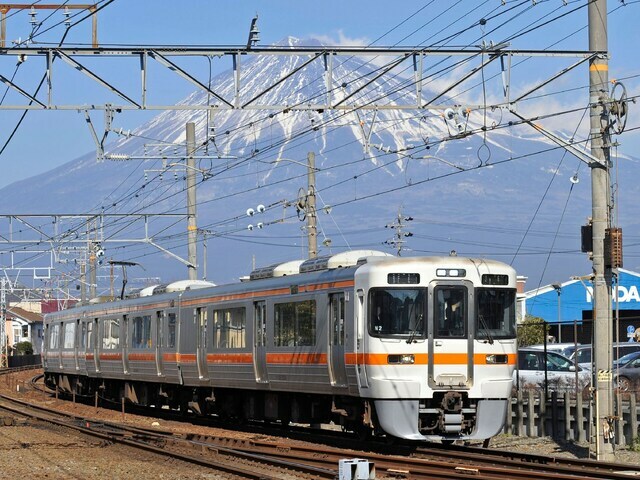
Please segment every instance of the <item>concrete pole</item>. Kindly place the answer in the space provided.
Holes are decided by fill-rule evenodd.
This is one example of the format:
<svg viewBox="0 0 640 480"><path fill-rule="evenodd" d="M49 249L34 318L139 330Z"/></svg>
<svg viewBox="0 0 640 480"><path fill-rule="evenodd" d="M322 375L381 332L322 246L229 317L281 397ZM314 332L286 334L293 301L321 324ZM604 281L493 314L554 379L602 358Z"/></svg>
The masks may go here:
<svg viewBox="0 0 640 480"><path fill-rule="evenodd" d="M202 279L206 281L207 279L207 233L205 230L203 233L203 277Z"/></svg>
<svg viewBox="0 0 640 480"><path fill-rule="evenodd" d="M188 280L197 280L197 244L196 199L196 171L194 153L196 149L195 142L195 124L189 121L186 125L187 157L186 162L187 209L188 231Z"/></svg>
<svg viewBox="0 0 640 480"><path fill-rule="evenodd" d="M87 299L86 298L86 265L83 261L80 266L81 273L80 274L80 280L81 300L81 304L85 304Z"/></svg>
<svg viewBox="0 0 640 480"><path fill-rule="evenodd" d="M317 257L317 216L316 205L315 182L315 155L313 152L309 152L307 157L308 161L308 184L307 207L307 219L308 251L308 255L310 259Z"/></svg>
<svg viewBox="0 0 640 480"><path fill-rule="evenodd" d="M596 405L595 418L597 438L596 445L596 456L598 461L614 461L612 440L607 435L613 425L613 414L611 360L612 329L611 306L611 269L605 266L604 254L605 230L609 227L610 199L609 173L610 161L609 157L608 116L604 103L608 96L608 87L607 0L593 0L588 7L589 33L589 51L602 51L606 54L591 60L589 65L590 87L590 112L591 154L600 160L602 164L592 163L591 168L592 193L593 265L594 330L593 341Z"/></svg>
<svg viewBox="0 0 640 480"><path fill-rule="evenodd" d="M1 356L0 367L8 367L8 341L6 329L6 280L3 276L1 280L0 293L0 327L1 349L0 354Z"/></svg>
<svg viewBox="0 0 640 480"><path fill-rule="evenodd" d="M90 276L89 283L89 299L92 299L96 297L97 276L96 253L96 245L92 240L89 244L89 272Z"/></svg>

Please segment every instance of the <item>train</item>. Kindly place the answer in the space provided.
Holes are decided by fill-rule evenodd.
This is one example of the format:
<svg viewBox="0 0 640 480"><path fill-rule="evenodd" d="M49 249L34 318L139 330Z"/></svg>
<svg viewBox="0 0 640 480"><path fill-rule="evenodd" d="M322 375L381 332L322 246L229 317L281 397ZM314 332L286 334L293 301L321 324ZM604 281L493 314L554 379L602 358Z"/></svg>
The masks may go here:
<svg viewBox="0 0 640 480"><path fill-rule="evenodd" d="M148 287L117 300L87 303L44 316L43 364L46 386L63 394L93 397L214 416L239 422L252 420L278 424L333 424L363 437L447 442L490 438L502 430L512 389L512 374L516 360L516 275L513 268L499 261L458 256L422 257L397 257L378 251L357 250L307 260L291 261L256 269L240 281L222 286L196 280Z"/></svg>

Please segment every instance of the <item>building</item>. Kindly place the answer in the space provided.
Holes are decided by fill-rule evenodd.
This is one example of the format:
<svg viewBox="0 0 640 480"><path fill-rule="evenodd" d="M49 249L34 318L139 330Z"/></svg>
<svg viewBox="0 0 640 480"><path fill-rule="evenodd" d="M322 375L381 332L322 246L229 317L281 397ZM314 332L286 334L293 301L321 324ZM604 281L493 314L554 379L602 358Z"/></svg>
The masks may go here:
<svg viewBox="0 0 640 480"><path fill-rule="evenodd" d="M43 336L43 316L39 313L30 311L20 307L13 306L7 308L5 330L8 341L7 346L11 348L18 343L26 341L30 342L33 346L34 354L38 354L42 353Z"/></svg>
<svg viewBox="0 0 640 480"><path fill-rule="evenodd" d="M548 285L526 293L526 313L543 319L550 324L550 333L559 342L572 342L576 336L578 343L592 343L593 321L593 299L592 295L593 287L589 277L580 277L564 283ZM640 338L640 274L624 269L618 269L618 275L614 279L612 299L613 321L613 341L632 341Z"/></svg>

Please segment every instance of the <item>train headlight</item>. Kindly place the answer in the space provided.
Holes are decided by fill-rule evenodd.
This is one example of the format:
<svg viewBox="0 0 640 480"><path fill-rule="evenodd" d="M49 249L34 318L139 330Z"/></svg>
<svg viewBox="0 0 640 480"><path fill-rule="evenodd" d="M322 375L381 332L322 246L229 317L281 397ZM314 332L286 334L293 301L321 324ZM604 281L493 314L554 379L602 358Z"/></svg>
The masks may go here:
<svg viewBox="0 0 640 480"><path fill-rule="evenodd" d="M508 360L508 356L504 354L488 354L490 355L486 355L486 363L489 364L506 364Z"/></svg>
<svg viewBox="0 0 640 480"><path fill-rule="evenodd" d="M388 363L391 364L414 364L415 362L415 356L412 354L400 354L396 355L388 355Z"/></svg>

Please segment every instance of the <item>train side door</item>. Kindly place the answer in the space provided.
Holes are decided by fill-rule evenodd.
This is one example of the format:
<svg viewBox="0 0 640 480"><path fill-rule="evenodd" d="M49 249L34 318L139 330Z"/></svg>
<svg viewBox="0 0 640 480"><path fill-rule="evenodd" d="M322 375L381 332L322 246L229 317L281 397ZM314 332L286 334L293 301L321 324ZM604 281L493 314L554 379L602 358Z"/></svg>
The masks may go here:
<svg viewBox="0 0 640 480"><path fill-rule="evenodd" d="M58 347L57 359L58 361L58 367L60 370L64 370L63 359L62 361L63 355L62 351L64 347L65 331L65 323L60 321L59 326Z"/></svg>
<svg viewBox="0 0 640 480"><path fill-rule="evenodd" d="M88 325L89 330L88 334L87 347L87 353L92 354L94 362L94 366L96 373L100 372L99 346L100 338L99 327L99 323L98 318L94 318Z"/></svg>
<svg viewBox="0 0 640 480"><path fill-rule="evenodd" d="M154 322L155 350L156 367L158 376L162 376L163 372L162 353L165 346L163 329L164 325L165 313L164 311L156 311L156 317Z"/></svg>
<svg viewBox="0 0 640 480"><path fill-rule="evenodd" d="M79 352L81 347L80 344L83 338L83 331L84 325L81 321L81 319L77 319L76 322L74 344L74 349L73 353L75 368L76 370L80 370L79 357Z"/></svg>
<svg viewBox="0 0 640 480"><path fill-rule="evenodd" d="M267 339L267 326L266 303L263 301L254 302L254 356L254 367L256 382L261 383L268 383L268 378L266 361Z"/></svg>
<svg viewBox="0 0 640 480"><path fill-rule="evenodd" d="M129 315L123 315L122 327L120 331L121 332L122 350L123 374L130 374L129 367L129 353L130 347L129 320Z"/></svg>
<svg viewBox="0 0 640 480"><path fill-rule="evenodd" d="M470 388L473 384L473 338L472 319L474 314L473 287L469 282L458 282L454 284L435 284L430 287L431 305L429 333L428 383L431 388Z"/></svg>
<svg viewBox="0 0 640 480"><path fill-rule="evenodd" d="M207 368L207 311L206 307L197 307L195 310L197 328L196 343L196 350L198 374L200 380L206 379L208 375Z"/></svg>
<svg viewBox="0 0 640 480"><path fill-rule="evenodd" d="M92 347L92 343L94 334L93 331L94 326L92 320L85 317L83 317L84 327L86 330L82 347L84 351L85 361L85 369L88 371L96 367L94 362L89 363L93 352Z"/></svg>
<svg viewBox="0 0 640 480"><path fill-rule="evenodd" d="M367 337L366 333L367 329L367 321L365 317L365 305L364 290L358 289L357 294L355 314L356 336L356 369L358 377L359 388L368 388L368 381L366 369L366 357Z"/></svg>
<svg viewBox="0 0 640 480"><path fill-rule="evenodd" d="M347 382L344 351L345 333L345 293L330 294L329 305L329 370L331 384L335 386L346 386Z"/></svg>

